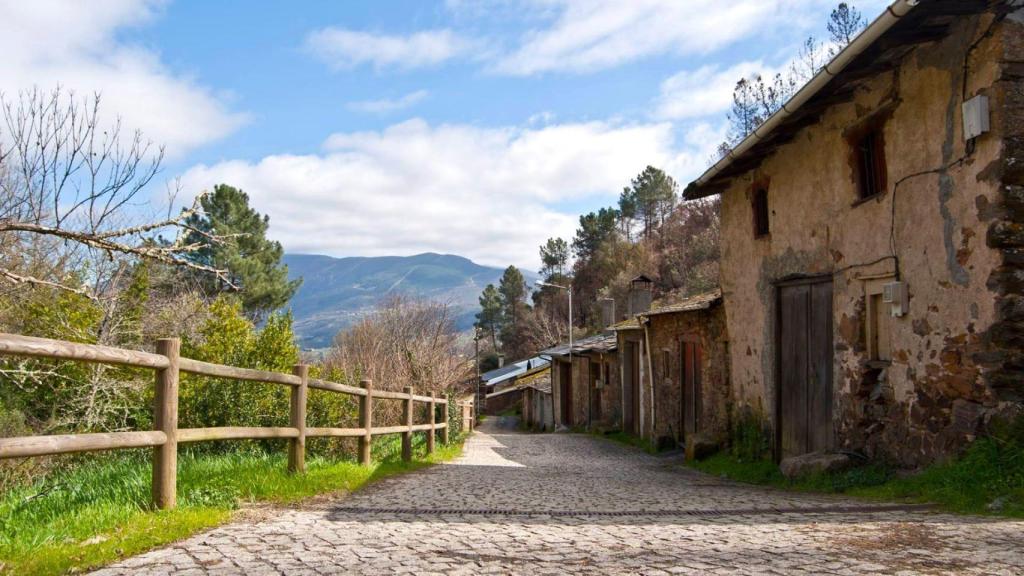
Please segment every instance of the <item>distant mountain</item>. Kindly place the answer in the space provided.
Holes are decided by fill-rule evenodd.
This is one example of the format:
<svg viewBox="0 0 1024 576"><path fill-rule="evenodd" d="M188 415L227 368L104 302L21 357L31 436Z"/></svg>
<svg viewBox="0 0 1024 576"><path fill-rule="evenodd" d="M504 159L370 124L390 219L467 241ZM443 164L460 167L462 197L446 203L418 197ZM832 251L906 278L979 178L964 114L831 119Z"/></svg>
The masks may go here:
<svg viewBox="0 0 1024 576"><path fill-rule="evenodd" d="M461 330L471 328L478 310L478 297L486 284L499 282L503 269L479 265L461 256L427 253L406 257L355 257L337 258L321 255L287 254L283 257L291 278L303 278L302 285L290 303L295 319L295 332L303 349L328 347L337 333L370 312L380 300L390 294L400 293L451 303L456 309L456 327ZM537 275L524 269L523 273L530 285L537 279Z"/></svg>

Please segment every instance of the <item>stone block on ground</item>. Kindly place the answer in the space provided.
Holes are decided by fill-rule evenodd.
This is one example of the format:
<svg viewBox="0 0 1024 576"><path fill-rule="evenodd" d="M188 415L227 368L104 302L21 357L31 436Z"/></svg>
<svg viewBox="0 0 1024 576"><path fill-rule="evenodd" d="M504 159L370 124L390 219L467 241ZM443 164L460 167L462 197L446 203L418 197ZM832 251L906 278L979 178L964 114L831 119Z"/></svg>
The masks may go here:
<svg viewBox="0 0 1024 576"><path fill-rule="evenodd" d="M701 460L706 458L718 452L720 448L719 444L708 438L698 435L692 435L685 443L686 458L688 461Z"/></svg>
<svg viewBox="0 0 1024 576"><path fill-rule="evenodd" d="M849 455L835 453L815 452L786 458L780 464L780 470L787 479L794 479L822 473L829 473L841 471L852 466L852 460Z"/></svg>

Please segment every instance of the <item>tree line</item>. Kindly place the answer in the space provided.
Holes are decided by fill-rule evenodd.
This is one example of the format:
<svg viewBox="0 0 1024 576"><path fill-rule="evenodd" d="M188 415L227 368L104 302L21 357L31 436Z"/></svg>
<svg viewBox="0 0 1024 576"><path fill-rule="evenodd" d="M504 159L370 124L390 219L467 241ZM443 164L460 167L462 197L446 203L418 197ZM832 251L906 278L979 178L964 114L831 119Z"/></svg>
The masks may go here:
<svg viewBox="0 0 1024 576"><path fill-rule="evenodd" d="M582 215L571 243L561 238L549 238L540 248L541 275L545 283L573 288L574 333L589 334L601 328L598 299L612 298L621 319L626 307L629 280L643 273L654 280L655 296L680 298L712 289L718 284L720 218L718 199L680 202L677 182L663 170L649 165L622 189L617 204ZM531 356L546 347L565 340L570 330L567 292L546 286L530 291L520 271L510 265L497 286L489 285L482 291L476 325L477 337L483 344L481 369L495 368L499 355L512 360ZM842 1L831 11L826 27L830 38L824 44L811 35L803 42L796 57L784 71L770 76L759 74L739 79L733 92L726 140L719 145L715 162L761 125L868 25L860 10Z"/></svg>
<svg viewBox="0 0 1024 576"><path fill-rule="evenodd" d="M649 165L621 191L617 204L579 216L579 225L571 242L561 238L549 238L539 249L543 285L528 288L521 272L514 265L507 268L497 286L489 285L482 290L476 325L478 341L483 343L481 370L496 368L499 355L513 361L531 356L542 349L567 339L569 332L569 291L558 287L571 288L573 296L574 335L584 335L601 329L598 299L613 298L620 313L625 313L629 280L642 273L654 278L657 294L680 297L705 291L717 285L718 240L719 221L717 200L680 202L678 186L674 179L662 170Z"/></svg>

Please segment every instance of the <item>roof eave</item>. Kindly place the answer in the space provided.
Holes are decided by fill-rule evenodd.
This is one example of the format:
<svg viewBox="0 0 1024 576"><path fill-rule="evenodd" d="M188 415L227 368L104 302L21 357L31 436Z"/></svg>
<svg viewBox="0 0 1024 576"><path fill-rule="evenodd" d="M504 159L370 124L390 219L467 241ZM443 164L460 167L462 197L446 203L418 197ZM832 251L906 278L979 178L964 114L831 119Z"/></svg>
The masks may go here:
<svg viewBox="0 0 1024 576"><path fill-rule="evenodd" d="M896 0L859 35L826 65L776 112L698 178L687 186L683 195L686 200L693 200L720 194L725 188L725 182L715 182L716 178L737 159L741 157L757 144L769 136L773 131L802 106L822 90L834 77L840 73L856 58L919 4L921 0Z"/></svg>

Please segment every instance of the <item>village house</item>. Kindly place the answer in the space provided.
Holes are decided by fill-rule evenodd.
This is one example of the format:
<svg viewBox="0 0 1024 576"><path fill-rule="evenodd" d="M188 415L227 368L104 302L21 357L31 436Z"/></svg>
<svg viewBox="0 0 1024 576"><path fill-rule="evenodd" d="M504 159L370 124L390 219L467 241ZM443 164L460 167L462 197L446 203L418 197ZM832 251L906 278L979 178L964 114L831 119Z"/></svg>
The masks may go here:
<svg viewBox="0 0 1024 576"><path fill-rule="evenodd" d="M643 332L643 342L650 355L647 361L649 378L641 379L645 397L653 398L649 435L657 446L684 446L689 458L708 454L725 443L729 433L730 399L728 345L725 314L720 291L714 291L680 299L664 298L654 303L649 311L638 316L639 332Z"/></svg>
<svg viewBox="0 0 1024 576"><path fill-rule="evenodd" d="M778 111L684 191L687 200L721 195L722 239L721 283L729 345L731 393L735 405L761 415L772 434L777 458L823 451L853 451L912 467L950 457L996 416L1019 409L1024 390L1024 40L1024 12L1017 1L946 0L896 2Z"/></svg>
<svg viewBox="0 0 1024 576"><path fill-rule="evenodd" d="M522 417L523 424L527 429L544 432L554 430L554 402L552 394L551 377L551 369L530 378L525 382L523 392Z"/></svg>
<svg viewBox="0 0 1024 576"><path fill-rule="evenodd" d="M480 376L478 397L482 398L480 414L496 415L511 410L521 410L523 405L524 380L541 373L550 371L550 359L542 356L532 358L512 363L487 372Z"/></svg>
<svg viewBox="0 0 1024 576"><path fill-rule="evenodd" d="M616 349L615 333L605 332L573 342L571 350L567 342L541 352L552 359L552 390L555 409L554 424L560 428L608 429L617 427L620 417Z"/></svg>
<svg viewBox="0 0 1024 576"><path fill-rule="evenodd" d="M728 342L721 293L717 290L687 298L668 295L650 305L651 281L642 275L632 281L629 298L632 315L611 327L616 332L621 370L623 418L621 427L625 432L646 439L659 448L685 446L690 457L711 451L725 443L729 432L730 390L728 371Z"/></svg>

